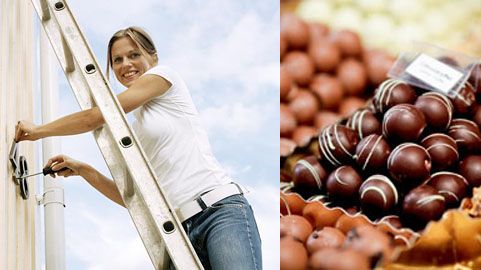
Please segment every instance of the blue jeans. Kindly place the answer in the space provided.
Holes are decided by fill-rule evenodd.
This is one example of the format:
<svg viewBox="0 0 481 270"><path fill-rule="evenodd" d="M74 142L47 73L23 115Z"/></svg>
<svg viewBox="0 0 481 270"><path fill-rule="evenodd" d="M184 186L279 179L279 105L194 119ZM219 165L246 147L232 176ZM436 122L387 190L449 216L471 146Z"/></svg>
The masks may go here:
<svg viewBox="0 0 481 270"><path fill-rule="evenodd" d="M262 269L261 240L251 206L243 195L233 195L222 200L187 220L182 223L185 230L204 268L217 270L224 269L233 270L237 269L241 270Z"/></svg>

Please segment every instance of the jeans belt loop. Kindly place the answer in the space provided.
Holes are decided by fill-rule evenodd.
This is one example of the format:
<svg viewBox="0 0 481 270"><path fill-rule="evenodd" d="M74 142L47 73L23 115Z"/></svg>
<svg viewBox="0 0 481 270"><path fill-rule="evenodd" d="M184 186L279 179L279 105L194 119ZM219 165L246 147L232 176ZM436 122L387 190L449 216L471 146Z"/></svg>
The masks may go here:
<svg viewBox="0 0 481 270"><path fill-rule="evenodd" d="M244 194L244 193L240 186L236 183L235 182L231 182L231 184L235 185L239 191L241 196L242 195Z"/></svg>
<svg viewBox="0 0 481 270"><path fill-rule="evenodd" d="M208 208L207 207L207 206L204 201L203 201L201 196L199 196L195 199L196 201L199 205L201 207L202 211Z"/></svg>

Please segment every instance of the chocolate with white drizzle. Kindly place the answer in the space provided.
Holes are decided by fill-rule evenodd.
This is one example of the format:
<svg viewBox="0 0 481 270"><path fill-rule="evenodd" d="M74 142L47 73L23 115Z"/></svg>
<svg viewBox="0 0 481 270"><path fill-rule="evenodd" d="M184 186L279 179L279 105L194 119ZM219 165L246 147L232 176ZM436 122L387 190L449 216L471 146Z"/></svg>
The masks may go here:
<svg viewBox="0 0 481 270"><path fill-rule="evenodd" d="M350 164L353 160L353 155L354 157L356 147L358 143L359 139L356 133L351 129L339 124L330 125L323 129L319 137L319 146L321 155L323 160L327 161L331 165L337 167L346 164Z"/></svg>
<svg viewBox="0 0 481 270"><path fill-rule="evenodd" d="M407 84L401 81L393 79L388 79L382 83L376 90L373 100L374 105L378 113L383 113L392 107L399 104L406 103L413 104L416 99L416 94L413 88L412 88Z"/></svg>
<svg viewBox="0 0 481 270"><path fill-rule="evenodd" d="M355 201L357 199L357 195L362 182L361 176L357 173L355 169L350 166L341 166L335 170L328 176L326 185L329 196L335 199L340 200L351 200Z"/></svg>
<svg viewBox="0 0 481 270"><path fill-rule="evenodd" d="M359 142L356 148L356 153L355 158L358 164L363 171L372 172L377 172L385 170L387 160L391 152L391 148L387 142L381 135L371 134L363 139Z"/></svg>
<svg viewBox="0 0 481 270"><path fill-rule="evenodd" d="M421 141L421 145L427 150L430 155L432 163L432 171L440 171L453 168L457 163L459 159L459 155L457 145L454 139L447 135L442 133L434 133L427 136Z"/></svg>
<svg viewBox="0 0 481 270"><path fill-rule="evenodd" d="M361 139L371 134L382 134L382 127L380 121L376 117L370 110L366 109L362 109L355 112L347 121L346 126L354 130L358 133L359 138Z"/></svg>
<svg viewBox="0 0 481 270"><path fill-rule="evenodd" d="M421 183L425 180L429 178L431 169L431 158L428 152L422 146L412 143L405 143L396 147L391 153L388 159L387 164L388 170L393 179L397 181L404 189L409 189Z"/></svg>
<svg viewBox="0 0 481 270"><path fill-rule="evenodd" d="M384 115L382 126L383 134L389 141L395 144L405 142L416 142L426 127L426 121L423 113L413 105L409 104L399 104L389 109Z"/></svg>
<svg viewBox="0 0 481 270"><path fill-rule="evenodd" d="M423 228L428 221L435 220L440 218L445 209L445 200L443 196L439 194L437 190L433 187L428 185L422 185L412 190L405 196L403 204L403 225L405 222L415 228Z"/></svg>
<svg viewBox="0 0 481 270"><path fill-rule="evenodd" d="M448 130L448 135L455 140L460 154L475 154L481 152L481 133L477 125L472 121L465 119L458 118L453 120Z"/></svg>
<svg viewBox="0 0 481 270"><path fill-rule="evenodd" d="M327 172L318 161L315 156L309 156L302 159L298 160L293 170L293 181L295 186L311 188L317 189L321 190L325 184L325 181L327 177Z"/></svg>
<svg viewBox="0 0 481 270"><path fill-rule="evenodd" d="M364 212L372 214L381 215L386 213L392 209L396 205L398 201L398 192L396 188L389 178L383 175L377 174L371 176L363 182L359 190L359 199L361 203L361 206Z"/></svg>
<svg viewBox="0 0 481 270"><path fill-rule="evenodd" d="M453 106L450 100L444 95L440 93L436 92L428 92L418 97L415 103L415 107L422 111L425 117L426 122L430 130L439 131L446 130L449 126L451 122L453 113Z"/></svg>
<svg viewBox="0 0 481 270"><path fill-rule="evenodd" d="M461 201L462 198L466 197L469 184L465 178L459 174L451 172L443 171L432 174L430 179L425 183L437 189L440 195L442 195L445 199L446 204L446 208L457 207Z"/></svg>

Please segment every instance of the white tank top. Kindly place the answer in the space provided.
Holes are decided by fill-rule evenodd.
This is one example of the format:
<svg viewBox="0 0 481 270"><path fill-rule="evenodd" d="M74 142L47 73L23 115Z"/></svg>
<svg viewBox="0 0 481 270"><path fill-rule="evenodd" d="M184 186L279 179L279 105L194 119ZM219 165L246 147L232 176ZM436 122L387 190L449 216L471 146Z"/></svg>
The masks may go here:
<svg viewBox="0 0 481 270"><path fill-rule="evenodd" d="M230 177L222 168L212 153L207 134L201 125L199 114L193 102L187 87L182 78L173 70L165 66L155 66L143 74L152 74L160 76L169 81L172 85L165 93L151 100L134 111L135 120L132 126L158 178L159 183L174 208L178 207L184 203L192 200L203 192L232 181Z"/></svg>

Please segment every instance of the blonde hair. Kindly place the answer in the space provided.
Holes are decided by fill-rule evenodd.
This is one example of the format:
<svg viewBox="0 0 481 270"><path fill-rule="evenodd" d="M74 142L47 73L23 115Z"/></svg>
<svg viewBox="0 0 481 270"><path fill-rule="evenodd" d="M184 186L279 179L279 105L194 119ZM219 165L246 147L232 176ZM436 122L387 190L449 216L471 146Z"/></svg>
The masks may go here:
<svg viewBox="0 0 481 270"><path fill-rule="evenodd" d="M146 31L139 27L133 26L123 29L122 29L113 34L109 41L108 45L107 56L107 62L106 75L109 79L110 68L112 67L112 59L111 50L114 42L121 38L125 37L129 37L136 45L144 56L151 56L154 60L154 64L157 64L158 59L157 56L157 51L151 37Z"/></svg>

